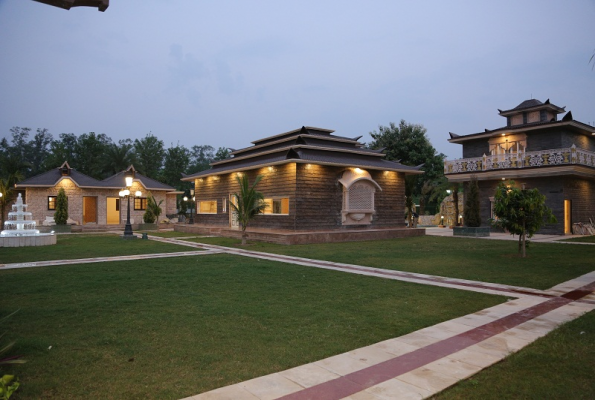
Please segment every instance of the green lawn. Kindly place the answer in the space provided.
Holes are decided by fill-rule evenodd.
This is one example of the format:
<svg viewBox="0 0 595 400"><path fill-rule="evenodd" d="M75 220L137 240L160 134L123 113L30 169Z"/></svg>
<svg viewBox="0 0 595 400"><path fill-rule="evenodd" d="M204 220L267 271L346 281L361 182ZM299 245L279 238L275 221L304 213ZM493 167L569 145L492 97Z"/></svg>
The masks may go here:
<svg viewBox="0 0 595 400"><path fill-rule="evenodd" d="M7 270L0 270L2 289L1 316L20 309L6 324L8 335L3 340L18 339L13 353L25 355L28 363L9 368L23 382L15 399L63 398L76 399L176 399L299 365L400 335L503 302L504 297L413 284L222 254L188 257Z"/></svg>
<svg viewBox="0 0 595 400"><path fill-rule="evenodd" d="M595 399L595 312L591 312L578 319L570 322L497 364L435 396L435 400L466 399L536 399Z"/></svg>
<svg viewBox="0 0 595 400"><path fill-rule="evenodd" d="M29 262L46 260L75 259L97 257L108 257L112 256L175 252L182 251L189 251L188 247L142 239L130 240L124 240L120 236L111 234L71 234L57 236L57 245L34 247L6 248L0 248L0 264Z"/></svg>
<svg viewBox="0 0 595 400"><path fill-rule="evenodd" d="M420 237L364 242L315 244L288 246L254 242L244 248L252 250L375 267L504 284L541 289L546 289L594 270L595 246L574 245L550 243L531 243L527 258L517 257L517 241L469 239L425 236ZM198 238L191 241L241 248L239 240L224 238Z"/></svg>
<svg viewBox="0 0 595 400"><path fill-rule="evenodd" d="M578 237L567 239L562 240L562 241L567 242L589 243L595 243L595 236L581 236L583 237Z"/></svg>

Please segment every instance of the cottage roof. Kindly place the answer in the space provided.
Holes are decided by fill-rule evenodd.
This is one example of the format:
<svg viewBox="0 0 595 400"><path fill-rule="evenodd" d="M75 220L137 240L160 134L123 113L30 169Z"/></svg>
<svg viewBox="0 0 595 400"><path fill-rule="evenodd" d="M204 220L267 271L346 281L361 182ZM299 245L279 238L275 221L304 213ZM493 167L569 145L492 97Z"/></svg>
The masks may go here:
<svg viewBox="0 0 595 400"><path fill-rule="evenodd" d="M192 175L184 176L182 181L191 181L195 178L256 168L292 162L354 167L398 171L410 174L421 174L421 166L413 167L382 159L385 155L379 150L366 149L358 140L361 136L353 138L332 135L333 130L305 126L301 128L252 142L254 146L232 151L230 158L212 163L212 168Z"/></svg>
<svg viewBox="0 0 595 400"><path fill-rule="evenodd" d="M120 189L126 186L124 176L126 171L120 172L102 181L98 180L79 172L72 168L65 162L59 167L35 176L26 179L16 184L16 188L37 187L52 187L56 185L63 179L71 179L79 188L88 188ZM149 190L157 190L174 191L175 188L147 177L135 171L135 176L134 180L140 182L142 186ZM128 168L134 170L133 165Z"/></svg>

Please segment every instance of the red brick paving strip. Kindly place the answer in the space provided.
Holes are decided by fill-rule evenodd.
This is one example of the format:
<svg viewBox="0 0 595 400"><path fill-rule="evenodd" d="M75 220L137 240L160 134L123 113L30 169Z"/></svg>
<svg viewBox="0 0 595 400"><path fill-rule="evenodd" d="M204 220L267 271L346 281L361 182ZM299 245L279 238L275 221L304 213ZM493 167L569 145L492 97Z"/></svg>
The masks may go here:
<svg viewBox="0 0 595 400"><path fill-rule="evenodd" d="M411 352L335 379L279 398L285 400L337 400L354 394L413 370L469 347L514 327L579 299L595 291L595 282L568 293L561 297L554 298L529 308L475 328L471 330Z"/></svg>

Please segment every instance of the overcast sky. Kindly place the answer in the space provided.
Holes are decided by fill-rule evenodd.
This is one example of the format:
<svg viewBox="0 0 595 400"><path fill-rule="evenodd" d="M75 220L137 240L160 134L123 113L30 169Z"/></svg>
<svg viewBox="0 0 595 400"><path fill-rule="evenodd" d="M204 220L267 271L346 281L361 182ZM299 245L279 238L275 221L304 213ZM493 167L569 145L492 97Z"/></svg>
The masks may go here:
<svg viewBox="0 0 595 400"><path fill-rule="evenodd" d="M567 107L578 121L594 124L595 118L595 72L588 60L595 50L595 0L557 1L416 1L280 0L276 1L112 0L106 12L81 6L68 11L29 0L0 0L0 137L9 137L11 127L47 128L57 138L60 133L104 133L116 141L125 138L142 138L150 132L169 145L175 144L241 148L250 146L252 141L305 126L335 129L335 134L350 137L364 135L361 141L370 142L369 132L402 119L425 126L432 144L451 159L461 157L461 146L447 143L449 131L462 135L504 126L506 121L496 109L511 109L530 97Z"/></svg>

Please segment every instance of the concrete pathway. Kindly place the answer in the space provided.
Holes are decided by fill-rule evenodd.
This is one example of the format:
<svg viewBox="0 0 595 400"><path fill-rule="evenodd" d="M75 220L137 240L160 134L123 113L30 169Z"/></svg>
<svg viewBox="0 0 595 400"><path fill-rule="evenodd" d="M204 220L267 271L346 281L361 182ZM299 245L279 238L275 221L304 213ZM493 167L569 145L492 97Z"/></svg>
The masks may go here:
<svg viewBox="0 0 595 400"><path fill-rule="evenodd" d="M174 238L165 238L150 236L152 240L176 244L197 249L183 252L51 261L0 265L1 269L36 267L97 262L204 255L224 253L371 276L506 296L512 299L505 303L388 340L311 363L186 398L185 400L205 400L246 399L255 400L284 399L303 400L307 399L326 400L344 399L359 400L399 399L419 399L429 397L499 361L553 330L559 325L595 309L595 271L543 291L534 289L346 264L189 242ZM452 235L452 229L429 228L426 234L443 236ZM533 241L554 241L556 238L544 237ZM511 240L511 235L500 234L502 239Z"/></svg>
<svg viewBox="0 0 595 400"><path fill-rule="evenodd" d="M546 242L551 243L589 245L595 245L595 243L569 242L565 242L566 239L584 237L581 235L554 235L536 234L529 240L532 242ZM426 230L426 235L434 236L453 237L453 230L449 228L429 227L424 227ZM503 232L491 232L489 237L482 237L476 239L493 240L511 240L518 241L518 236ZM462 237L467 239L470 237Z"/></svg>

